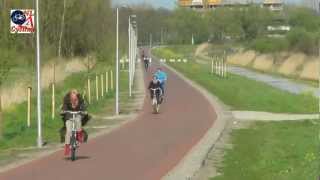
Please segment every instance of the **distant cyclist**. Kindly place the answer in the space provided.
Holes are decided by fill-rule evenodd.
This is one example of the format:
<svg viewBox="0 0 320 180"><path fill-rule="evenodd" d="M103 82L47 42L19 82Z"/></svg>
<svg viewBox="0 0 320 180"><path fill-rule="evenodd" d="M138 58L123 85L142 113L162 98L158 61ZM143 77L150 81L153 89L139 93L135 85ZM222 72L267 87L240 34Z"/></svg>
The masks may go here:
<svg viewBox="0 0 320 180"><path fill-rule="evenodd" d="M150 64L149 62L149 59L145 57L144 59L144 63L145 69L147 72Z"/></svg>
<svg viewBox="0 0 320 180"><path fill-rule="evenodd" d="M145 68L145 69L147 72L150 64L149 59L144 53L143 53L142 55Z"/></svg>
<svg viewBox="0 0 320 180"><path fill-rule="evenodd" d="M160 68L158 68L156 73L155 74L156 77L160 83L161 91L162 89L162 94L164 95L165 84L167 80L167 74Z"/></svg>

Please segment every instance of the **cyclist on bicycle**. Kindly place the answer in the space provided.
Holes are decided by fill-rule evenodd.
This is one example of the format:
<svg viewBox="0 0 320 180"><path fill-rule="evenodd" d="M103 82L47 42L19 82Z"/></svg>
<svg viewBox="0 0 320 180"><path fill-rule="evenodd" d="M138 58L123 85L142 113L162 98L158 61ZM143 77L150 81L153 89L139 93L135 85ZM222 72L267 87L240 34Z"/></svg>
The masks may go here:
<svg viewBox="0 0 320 180"><path fill-rule="evenodd" d="M162 91L163 96L165 91L164 91L166 80L167 82L167 74L160 68L158 68L156 73L155 74L155 75L160 83L161 91L162 89Z"/></svg>
<svg viewBox="0 0 320 180"><path fill-rule="evenodd" d="M70 154L70 139L72 132L71 133L72 127L72 122L69 120L73 118L71 114L66 112L67 111L81 111L85 112L86 110L86 105L83 99L77 90L71 90L64 98L61 115L64 122L64 127L59 131L62 132L64 128L65 129L66 129L64 140L65 140L65 144L64 153L66 156ZM85 125L90 118L87 114L83 114L85 115L77 115L76 118L77 140L81 143L85 141L87 137L87 133L82 129L82 125Z"/></svg>
<svg viewBox="0 0 320 180"><path fill-rule="evenodd" d="M150 83L149 84L148 88L150 91L150 95L151 99L155 96L157 97L157 101L158 101L160 105L162 102L162 94L161 85L156 76L154 75ZM156 89L156 91L155 91L152 89Z"/></svg>
<svg viewBox="0 0 320 180"><path fill-rule="evenodd" d="M142 56L145 68L146 72L147 71L150 63L149 60L149 58L145 56L144 51L143 50Z"/></svg>

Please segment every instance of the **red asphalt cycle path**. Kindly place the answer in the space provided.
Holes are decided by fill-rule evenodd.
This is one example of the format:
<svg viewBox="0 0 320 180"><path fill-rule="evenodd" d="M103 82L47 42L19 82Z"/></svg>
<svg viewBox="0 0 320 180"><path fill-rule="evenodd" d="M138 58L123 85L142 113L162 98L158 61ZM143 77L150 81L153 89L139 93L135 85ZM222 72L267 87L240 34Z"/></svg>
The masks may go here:
<svg viewBox="0 0 320 180"><path fill-rule="evenodd" d="M165 100L160 109L160 114L152 114L152 110L149 97L148 95L146 96L143 109L135 120L110 133L89 141L89 143L81 146L78 154L79 158L76 162L64 159L62 150L51 155L0 174L0 180L64 180L68 179L77 180L159 180L178 164L179 162L189 151L205 134L215 121L216 117L215 111L205 97L168 69L164 69L168 74L169 79L166 85L166 95ZM151 80L151 74L147 73L144 80ZM151 69L156 69L153 65Z"/></svg>

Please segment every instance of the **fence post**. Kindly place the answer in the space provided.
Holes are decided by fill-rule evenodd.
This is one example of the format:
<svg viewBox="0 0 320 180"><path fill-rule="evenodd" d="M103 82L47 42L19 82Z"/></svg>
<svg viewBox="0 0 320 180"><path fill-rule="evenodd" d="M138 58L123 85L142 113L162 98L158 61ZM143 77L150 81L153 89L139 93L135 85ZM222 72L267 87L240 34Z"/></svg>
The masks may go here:
<svg viewBox="0 0 320 180"><path fill-rule="evenodd" d="M104 97L104 77L102 73L101 76L101 96Z"/></svg>
<svg viewBox="0 0 320 180"><path fill-rule="evenodd" d="M215 58L215 74L218 75L218 59L216 55Z"/></svg>
<svg viewBox="0 0 320 180"><path fill-rule="evenodd" d="M55 119L55 83L52 83L52 107L51 111L52 109L52 114L51 115L52 119Z"/></svg>
<svg viewBox="0 0 320 180"><path fill-rule="evenodd" d="M113 77L113 70L110 71L110 77L111 75L110 79L111 83L111 91L115 90L114 89L114 87L113 80L114 82Z"/></svg>
<svg viewBox="0 0 320 180"><path fill-rule="evenodd" d="M220 65L220 69L221 73L220 74L222 78L224 76L223 65L223 57L221 57Z"/></svg>
<svg viewBox="0 0 320 180"><path fill-rule="evenodd" d="M97 74L96 76L96 99L98 102L99 98L99 79Z"/></svg>
<svg viewBox="0 0 320 180"><path fill-rule="evenodd" d="M211 73L213 76L214 72L214 60L212 58L211 67Z"/></svg>
<svg viewBox="0 0 320 180"><path fill-rule="evenodd" d="M220 76L220 59L218 57L217 62L217 75Z"/></svg>
<svg viewBox="0 0 320 180"><path fill-rule="evenodd" d="M228 73L227 62L227 58L228 58L226 54L225 59L225 76L226 78Z"/></svg>
<svg viewBox="0 0 320 180"><path fill-rule="evenodd" d="M28 87L27 92L27 102L28 100L27 105L27 127L29 127L30 129L31 125L31 92L32 88L30 87Z"/></svg>
<svg viewBox="0 0 320 180"><path fill-rule="evenodd" d="M105 76L106 80L106 93L110 92L109 91L109 79L108 75L109 75L107 70L105 74L106 78Z"/></svg>
<svg viewBox="0 0 320 180"><path fill-rule="evenodd" d="M88 95L87 93L88 99L89 104L91 104L91 81L89 77L88 77L87 81L87 85L88 93L87 91Z"/></svg>
<svg viewBox="0 0 320 180"><path fill-rule="evenodd" d="M225 73L225 77L227 77L227 72L228 74L227 69L227 63L225 61L225 67L224 65Z"/></svg>

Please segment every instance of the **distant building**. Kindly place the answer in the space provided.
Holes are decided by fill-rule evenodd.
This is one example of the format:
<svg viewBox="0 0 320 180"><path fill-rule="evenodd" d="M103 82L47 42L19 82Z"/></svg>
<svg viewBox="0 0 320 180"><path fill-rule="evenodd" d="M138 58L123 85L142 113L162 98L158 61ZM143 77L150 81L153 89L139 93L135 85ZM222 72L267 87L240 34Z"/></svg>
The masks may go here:
<svg viewBox="0 0 320 180"><path fill-rule="evenodd" d="M261 6L268 8L272 11L282 11L283 9L283 0L264 0L263 5Z"/></svg>
<svg viewBox="0 0 320 180"><path fill-rule="evenodd" d="M270 9L274 11L281 10L283 9L283 4L282 0L179 0L179 5L183 7L195 8L199 9L204 8L214 8L224 6L246 6L250 4L260 4L264 7L270 8Z"/></svg>
<svg viewBox="0 0 320 180"><path fill-rule="evenodd" d="M221 6L241 5L247 5L253 2L258 0L179 0L179 5L183 7L198 8L213 8Z"/></svg>

